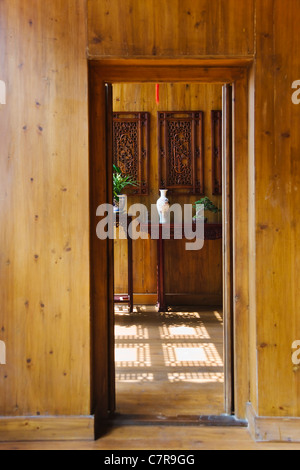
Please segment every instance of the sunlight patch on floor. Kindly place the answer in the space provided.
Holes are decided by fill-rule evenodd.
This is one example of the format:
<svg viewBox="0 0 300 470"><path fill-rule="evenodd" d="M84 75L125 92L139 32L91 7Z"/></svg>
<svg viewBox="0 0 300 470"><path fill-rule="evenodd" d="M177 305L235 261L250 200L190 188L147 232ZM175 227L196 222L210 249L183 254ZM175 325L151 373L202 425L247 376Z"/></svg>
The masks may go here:
<svg viewBox="0 0 300 470"><path fill-rule="evenodd" d="M220 414L224 412L223 324L222 311L215 309L203 309L199 311L181 309L161 313L150 307L139 306L134 308L134 313L130 313L127 306L122 305L115 315L115 340L116 394L117 412L122 414L162 414L168 416L203 414Z"/></svg>
<svg viewBox="0 0 300 470"><path fill-rule="evenodd" d="M142 325L130 325L126 326L122 325L116 325L115 328L115 338L118 340L135 340L133 339L141 340L143 339L148 341L149 337L148 329L143 327Z"/></svg>
<svg viewBox="0 0 300 470"><path fill-rule="evenodd" d="M223 325L223 319L219 312L218 311L214 311L214 314L217 320Z"/></svg>
<svg viewBox="0 0 300 470"><path fill-rule="evenodd" d="M148 344L119 344L115 349L115 357L116 367L150 367L151 365L150 348Z"/></svg>
<svg viewBox="0 0 300 470"><path fill-rule="evenodd" d="M153 382L154 380L154 375L150 373L150 374L130 373L117 373L116 376L116 380L121 383L146 383Z"/></svg>
<svg viewBox="0 0 300 470"><path fill-rule="evenodd" d="M203 347L192 348L176 347L174 349L176 360L176 362L193 363L197 363L206 362L207 360L207 356Z"/></svg>
<svg viewBox="0 0 300 470"><path fill-rule="evenodd" d="M223 366L223 362L214 344L209 343L200 345L194 344L162 344L164 354L165 364L168 367L219 367Z"/></svg>
<svg viewBox="0 0 300 470"><path fill-rule="evenodd" d="M193 327L188 326L174 325L170 326L164 325L160 329L160 334L162 339L210 339L210 335L209 335L207 330L204 325L197 326Z"/></svg>

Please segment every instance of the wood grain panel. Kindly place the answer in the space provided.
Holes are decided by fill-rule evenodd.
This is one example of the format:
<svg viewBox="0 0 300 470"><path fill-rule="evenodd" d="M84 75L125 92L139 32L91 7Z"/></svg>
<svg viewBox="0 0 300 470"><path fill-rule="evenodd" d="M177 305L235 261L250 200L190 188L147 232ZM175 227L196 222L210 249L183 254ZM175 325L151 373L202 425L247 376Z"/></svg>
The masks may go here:
<svg viewBox="0 0 300 470"><path fill-rule="evenodd" d="M233 239L233 266L232 270L233 282L234 333L235 383L235 410L238 417L245 417L245 404L248 400L249 388L249 353L243 345L249 333L249 268L248 264L249 252L248 227L248 148L248 97L247 82L242 80L235 83L233 89L233 98L234 102L233 111L233 120L234 124L233 139L233 151L232 178L233 192L232 190L233 210L232 219L233 231L232 235Z"/></svg>
<svg viewBox="0 0 300 470"><path fill-rule="evenodd" d="M285 3L276 0L268 1L263 5L258 1L257 21L258 35L258 53L256 79L256 218L256 281L257 287L256 306L257 328L258 380L258 416L300 416L300 375L291 361L291 343L300 337L299 310L299 285L297 277L299 266L299 218L297 214L299 205L299 152L300 144L299 129L300 119L299 108L292 103L291 98L292 93L291 86L294 80L298 79L300 60L298 52L300 44L298 29L300 14L299 2L294 0Z"/></svg>
<svg viewBox="0 0 300 470"><path fill-rule="evenodd" d="M248 234L249 238L249 348L250 390L250 400L254 409L257 410L257 354L256 341L257 337L256 322L256 281L255 277L256 273L256 225L255 202L255 188L256 180L255 157L255 71L253 67L249 75L249 159L248 163L249 181L248 187L249 197L249 213L248 224L249 230Z"/></svg>
<svg viewBox="0 0 300 470"><path fill-rule="evenodd" d="M210 296L219 296L219 304L222 304L222 240L210 241L206 241L202 250L198 253L185 251L185 241L177 240L165 242L165 256L166 292L172 294L186 294L188 297L194 294L200 294Z"/></svg>
<svg viewBox="0 0 300 470"><path fill-rule="evenodd" d="M1 0L0 5L0 77L7 82L7 105L0 109L1 148L0 155L0 232L1 336L7 347L7 365L2 367L0 373L0 386L1 392L0 415L90 415L89 270L88 118L87 109L87 67L85 57L86 32L84 22L84 3L79 0L68 0L63 3L59 0L48 3L34 0Z"/></svg>
<svg viewBox="0 0 300 470"><path fill-rule="evenodd" d="M300 417L258 417L253 409L252 404L248 404L247 409L247 419L249 423L249 430L251 435L256 442L275 442L300 443Z"/></svg>
<svg viewBox="0 0 300 470"><path fill-rule="evenodd" d="M54 0L49 4L40 0L0 0L0 79L7 83L7 104L0 109L1 146L0 161L0 277L1 287L0 310L0 337L7 345L7 365L0 370L0 415L44 414L90 414L89 317L89 263L87 82L85 50L86 46L84 2L79 0ZM251 204L250 232L257 230L250 243L251 291L255 298L250 299L251 335L251 392L259 416L300 416L300 377L291 362L291 343L300 337L298 272L299 268L299 124L299 108L291 103L291 83L299 78L299 0L261 0L242 2L238 0L185 0L148 0L141 2L134 0L88 0L89 41L89 57L133 59L139 57L185 59L204 58L203 64L211 66L218 56L218 67L232 63L233 56L251 57L256 53L256 67L251 76L252 135L255 142L250 162L251 178L249 189ZM244 292L247 272L247 250L244 241L237 259L236 279ZM247 329L247 299L238 297L236 310L237 328ZM235 227L249 223L244 212ZM246 164L244 154L238 164L239 172ZM244 364L244 356L238 359L240 369ZM217 69L209 80L221 75ZM242 394L239 400L241 409L245 401ZM146 81L149 67L142 70ZM242 198L241 211L246 208ZM241 349L242 335L237 344ZM248 390L244 379L243 390ZM201 70L201 80L206 72Z"/></svg>
<svg viewBox="0 0 300 470"><path fill-rule="evenodd" d="M143 202L150 210L151 204L155 204L159 196L157 132L157 112L165 110L171 111L188 110L194 111L203 110L205 114L204 118L205 172L205 193L221 208L221 197L212 196L211 124L210 113L212 109L222 109L222 87L218 85L168 83L160 85L160 103L156 105L155 94L155 84L114 84L114 111L147 111L151 114L150 123L150 190L149 197L129 197L129 206L136 202ZM222 297L222 250L220 241L207 243L204 250L193 255L185 251L185 241L173 241L166 244L166 292L174 294L200 294L219 299L217 303L221 305ZM134 284L134 293L156 293L157 274L156 257L157 242L141 240L133 242ZM115 291L119 293L125 293L127 288L127 243L119 240L115 242ZM183 196L175 194L169 196L170 203L193 203L200 198L195 196ZM221 222L221 215L208 214L211 222Z"/></svg>
<svg viewBox="0 0 300 470"><path fill-rule="evenodd" d="M111 388L111 378L109 366L113 375L113 360L111 356L111 348L110 335L113 330L111 322L113 309L110 286L112 280L109 259L113 260L112 240L99 240L96 235L96 230L91 230L91 250L90 254L91 268L91 302L92 324L92 363L93 377L92 400L92 411L96 417L96 435L102 433L101 424L106 420L110 408ZM98 205L112 203L112 164L109 169L107 165L108 145L106 136L107 130L107 117L106 113L107 103L105 82L96 80L92 69L89 76L90 103L94 104L90 106L90 154L91 226L96 228L100 218L96 217ZM97 158L100 154L102 158Z"/></svg>
<svg viewBox="0 0 300 470"><path fill-rule="evenodd" d="M237 58L221 59L211 58L200 60L189 59L159 60L148 59L108 60L90 60L91 67L98 69L99 78L108 83L132 83L132 71L134 66L134 72L135 83L172 83L175 74L179 83L197 83L218 84L231 83L237 79L241 79L245 77L245 68L251 66L253 59ZM155 76L152 72L155 71Z"/></svg>
<svg viewBox="0 0 300 470"><path fill-rule="evenodd" d="M81 440L86 441L90 441L94 440L94 418L91 416L81 416L41 417L30 417L0 418L0 442L11 442L15 441L19 442L42 441L58 441L62 440L69 441L76 441Z"/></svg>
<svg viewBox="0 0 300 470"><path fill-rule="evenodd" d="M0 450L77 450L89 450L112 451L112 450L128 452L130 450L150 451L169 450L181 450L192 451L217 450L260 450L277 451L282 450L291 451L300 449L300 444L284 443L255 443L250 436L248 429L237 427L210 427L198 425L180 426L161 423L155 425L149 426L133 424L127 422L120 426L119 424L113 426L108 434L101 439L94 442L86 442L82 441L72 442L66 442L63 440L55 442L7 443L0 443Z"/></svg>
<svg viewBox="0 0 300 470"><path fill-rule="evenodd" d="M207 0L187 0L183 2L179 0L120 0L108 1L88 0L88 27L89 35L88 40L90 57L128 57L147 56L154 57L221 56L246 56L254 54L254 0L243 2L236 0L216 0L212 2Z"/></svg>

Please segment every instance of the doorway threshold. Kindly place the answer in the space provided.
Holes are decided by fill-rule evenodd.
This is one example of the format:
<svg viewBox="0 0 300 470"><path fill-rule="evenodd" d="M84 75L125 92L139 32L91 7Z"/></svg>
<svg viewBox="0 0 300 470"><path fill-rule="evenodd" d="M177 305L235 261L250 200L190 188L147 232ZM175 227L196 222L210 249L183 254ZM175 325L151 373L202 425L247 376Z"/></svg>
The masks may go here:
<svg viewBox="0 0 300 470"><path fill-rule="evenodd" d="M111 418L112 425L129 426L151 426L155 425L172 426L196 426L219 427L240 427L247 428L249 423L245 420L239 420L234 416L224 415L214 416L216 415L206 416L179 416L169 417L161 415L153 416L155 415L130 415L114 414Z"/></svg>

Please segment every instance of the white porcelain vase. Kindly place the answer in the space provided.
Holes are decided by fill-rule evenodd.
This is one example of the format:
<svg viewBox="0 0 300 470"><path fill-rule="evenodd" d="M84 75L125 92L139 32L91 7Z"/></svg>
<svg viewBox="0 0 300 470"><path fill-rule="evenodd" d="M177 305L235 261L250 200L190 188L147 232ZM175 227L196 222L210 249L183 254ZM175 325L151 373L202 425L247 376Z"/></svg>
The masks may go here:
<svg viewBox="0 0 300 470"><path fill-rule="evenodd" d="M167 194L168 190L160 190L160 197L157 202L157 208L159 215L161 224L165 224L168 222L167 215L169 213L170 207L169 201L167 197Z"/></svg>

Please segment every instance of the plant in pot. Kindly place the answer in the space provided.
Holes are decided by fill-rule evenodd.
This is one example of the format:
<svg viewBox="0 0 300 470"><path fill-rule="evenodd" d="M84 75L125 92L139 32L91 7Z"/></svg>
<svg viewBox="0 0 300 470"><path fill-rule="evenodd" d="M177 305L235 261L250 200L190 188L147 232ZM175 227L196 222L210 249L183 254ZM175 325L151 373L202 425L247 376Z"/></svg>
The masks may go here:
<svg viewBox="0 0 300 470"><path fill-rule="evenodd" d="M119 167L115 165L113 165L113 188L114 204L114 208L115 212L119 212L119 208L120 198L125 188L130 186L133 187L137 187L139 186L137 181L135 181L133 177L124 175Z"/></svg>
<svg viewBox="0 0 300 470"><path fill-rule="evenodd" d="M208 211L214 213L219 213L222 211L216 206L215 206L213 202L206 196L195 203L194 207L196 208L196 214L193 219L196 220L200 219L198 218L203 218L202 211L199 210L199 208L197 212L197 206L202 205L204 206L204 211ZM204 217L204 222L207 223L208 219L207 217Z"/></svg>

